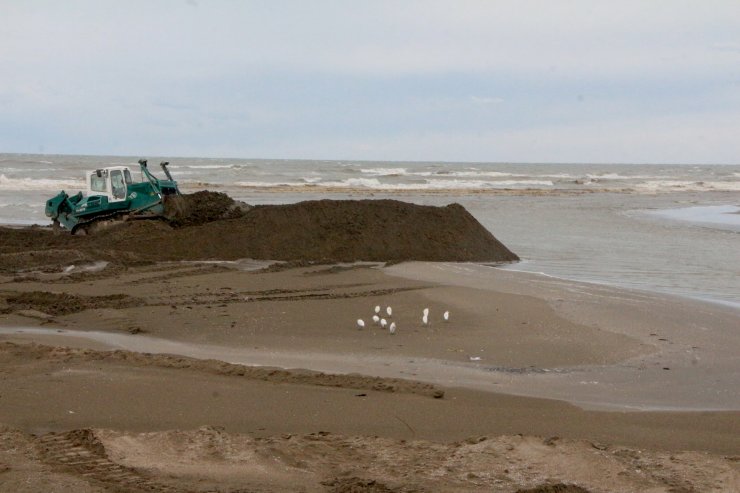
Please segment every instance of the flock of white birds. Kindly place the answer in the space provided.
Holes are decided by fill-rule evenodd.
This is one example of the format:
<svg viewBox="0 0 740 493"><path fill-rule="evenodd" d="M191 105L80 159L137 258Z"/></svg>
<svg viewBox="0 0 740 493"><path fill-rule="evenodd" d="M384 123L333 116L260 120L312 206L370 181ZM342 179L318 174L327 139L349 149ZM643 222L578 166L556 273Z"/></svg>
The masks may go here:
<svg viewBox="0 0 740 493"><path fill-rule="evenodd" d="M383 329L387 328L390 334L396 334L397 326L394 321L388 322L388 319L392 318L393 314L392 306L387 306L385 310L385 316L382 315L381 305L376 305L372 317L373 325L379 325ZM427 327L430 323L429 315L430 311L429 308L424 308L422 312L422 324ZM363 329L366 325L364 319L358 319L357 322L358 329ZM450 311L445 311L442 317L444 322L448 322L450 318Z"/></svg>

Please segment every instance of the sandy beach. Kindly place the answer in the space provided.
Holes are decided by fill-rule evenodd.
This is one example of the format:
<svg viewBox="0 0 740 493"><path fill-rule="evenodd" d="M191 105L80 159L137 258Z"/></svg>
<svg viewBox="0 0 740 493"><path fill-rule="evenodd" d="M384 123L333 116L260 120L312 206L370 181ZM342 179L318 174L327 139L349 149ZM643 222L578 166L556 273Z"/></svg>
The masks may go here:
<svg viewBox="0 0 740 493"><path fill-rule="evenodd" d="M735 1L700 2L480 1L226 1L76 2L2 2L0 21L0 493L740 493L740 4Z"/></svg>
<svg viewBox="0 0 740 493"><path fill-rule="evenodd" d="M37 491L54 482L63 491L100 491L117 485L126 492L151 487L158 491L282 491L513 491L563 483L594 491L731 491L740 485L740 405L737 388L738 313L729 308L681 299L564 281L473 264L411 262L385 267L381 264L326 265L260 270L262 264L169 262L92 272L6 274L0 280L1 336L0 420L5 426L0 456L5 491ZM391 306L398 329L394 336L371 322L374 305ZM430 326L421 323L423 307L430 307ZM358 330L356 318L365 318L366 328Z"/></svg>

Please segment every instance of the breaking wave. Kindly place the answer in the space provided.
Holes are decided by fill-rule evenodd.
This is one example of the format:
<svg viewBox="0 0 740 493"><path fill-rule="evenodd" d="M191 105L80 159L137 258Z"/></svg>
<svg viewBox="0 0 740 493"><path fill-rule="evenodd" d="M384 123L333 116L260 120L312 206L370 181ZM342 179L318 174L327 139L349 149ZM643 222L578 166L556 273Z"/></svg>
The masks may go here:
<svg viewBox="0 0 740 493"><path fill-rule="evenodd" d="M85 188L84 179L75 180L69 179L64 180L44 179L22 178L9 178L4 174L0 174L0 190L7 190L11 191L22 190L50 190L57 191L73 189L76 190Z"/></svg>
<svg viewBox="0 0 740 493"><path fill-rule="evenodd" d="M675 180L654 180L641 183L637 183L633 188L639 192L662 192L685 191L740 191L740 181L723 181L699 182Z"/></svg>
<svg viewBox="0 0 740 493"><path fill-rule="evenodd" d="M554 183L549 180L502 180L492 181L470 180L424 180L413 183L393 183L383 182L376 178L351 178L339 181L327 181L323 182L318 179L306 178L299 181L268 182L262 181L239 181L229 185L223 184L196 182L182 182L189 187L199 186L208 187L226 187L233 186L247 188L269 188L282 187L301 188L322 187L326 188L349 189L362 188L376 190L420 190L473 190L507 188L524 188L553 187Z"/></svg>

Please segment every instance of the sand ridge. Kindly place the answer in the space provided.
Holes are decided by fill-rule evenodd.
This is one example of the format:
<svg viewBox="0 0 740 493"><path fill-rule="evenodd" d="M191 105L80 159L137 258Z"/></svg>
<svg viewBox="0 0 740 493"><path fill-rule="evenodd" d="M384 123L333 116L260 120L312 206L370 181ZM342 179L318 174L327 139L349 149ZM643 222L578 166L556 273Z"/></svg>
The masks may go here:
<svg viewBox="0 0 740 493"><path fill-rule="evenodd" d="M173 355L142 353L121 350L109 351L98 351L91 349L56 347L39 344L17 344L5 341L0 343L0 353L4 352L21 359L44 359L45 361L71 363L103 361L110 362L124 362L128 365L143 367L153 367L177 369L187 369L219 375L247 378L271 382L346 388L387 392L400 392L432 397L438 399L444 397L444 391L432 385L410 380L374 377L355 374L344 375L323 373L318 371L247 366L215 360L206 360Z"/></svg>

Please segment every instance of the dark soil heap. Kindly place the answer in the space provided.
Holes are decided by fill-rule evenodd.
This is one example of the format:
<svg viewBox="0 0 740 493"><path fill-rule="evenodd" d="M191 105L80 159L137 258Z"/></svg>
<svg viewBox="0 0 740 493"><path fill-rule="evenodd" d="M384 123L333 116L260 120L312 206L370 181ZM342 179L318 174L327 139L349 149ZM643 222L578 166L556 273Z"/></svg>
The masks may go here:
<svg viewBox="0 0 740 493"><path fill-rule="evenodd" d="M23 260L46 267L59 253L60 264L75 258L81 259L96 258L126 264L145 261L190 260L251 258L272 260L349 262L356 261L461 261L504 262L515 261L519 258L502 244L458 203L443 207L425 206L391 200L331 200L309 201L286 205L266 205L251 207L233 200L223 193L199 192L178 198L167 210L168 221L130 221L86 237L74 237L67 234L55 235L43 228L8 229L0 228L0 270L11 271L30 267Z"/></svg>
<svg viewBox="0 0 740 493"><path fill-rule="evenodd" d="M169 259L230 259L247 258L280 260L385 261L420 260L431 261L513 261L519 259L502 244L459 204L453 204L445 207L423 206L392 200L319 200L293 204L256 206L237 219L212 221L166 231L141 222L142 234L131 235L131 230L115 229L106 239L108 249L117 244L118 248L147 255L163 256Z"/></svg>
<svg viewBox="0 0 740 493"><path fill-rule="evenodd" d="M192 226L223 219L235 219L244 216L251 207L245 203L231 199L228 195L224 193L205 191L201 191L190 194L169 197L165 203L165 216L171 225L177 227Z"/></svg>

